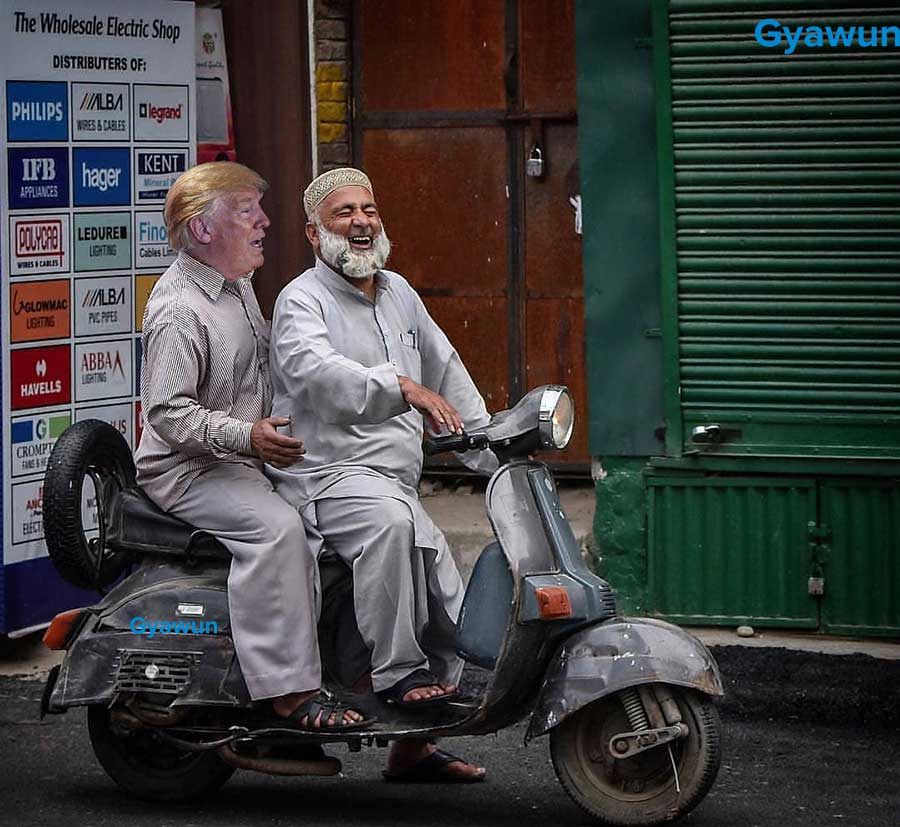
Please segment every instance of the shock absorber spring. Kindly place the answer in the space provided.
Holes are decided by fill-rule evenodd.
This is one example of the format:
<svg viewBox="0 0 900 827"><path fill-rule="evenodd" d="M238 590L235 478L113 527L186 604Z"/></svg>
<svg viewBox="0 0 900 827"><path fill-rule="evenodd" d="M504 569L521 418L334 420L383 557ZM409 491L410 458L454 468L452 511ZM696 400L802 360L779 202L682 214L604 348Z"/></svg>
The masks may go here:
<svg viewBox="0 0 900 827"><path fill-rule="evenodd" d="M639 694L636 688L630 687L619 692L619 697L622 703L631 727L633 731L642 731L650 728L650 724Z"/></svg>

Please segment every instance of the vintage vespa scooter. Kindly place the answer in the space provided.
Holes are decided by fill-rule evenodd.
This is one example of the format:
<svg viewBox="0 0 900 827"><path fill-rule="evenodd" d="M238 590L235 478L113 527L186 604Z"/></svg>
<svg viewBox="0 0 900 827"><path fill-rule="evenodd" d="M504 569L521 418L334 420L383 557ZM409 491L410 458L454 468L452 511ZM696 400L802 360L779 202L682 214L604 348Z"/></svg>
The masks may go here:
<svg viewBox="0 0 900 827"><path fill-rule="evenodd" d="M713 784L720 764L720 725L714 698L724 694L717 666L703 644L675 626L656 619L618 617L612 588L587 568L563 510L548 466L529 457L540 449L564 449L573 431L573 400L564 386L537 387L479 431L428 440L427 451L491 449L501 461L486 490L487 512L497 538L482 551L469 582L457 628L459 654L488 678L479 696L413 711L382 703L370 692L363 692L369 657L354 622L351 579L343 562L322 563L323 602L319 632L323 662L331 688L378 721L371 728L354 732L313 734L279 726L250 702L230 636L226 586L229 556L214 539L159 511L135 486L131 453L119 433L105 423L85 420L70 427L56 443L45 478L44 521L48 550L63 577L81 586L112 587L95 606L57 615L46 635L47 644L67 653L48 679L42 710L53 713L87 705L90 739L100 764L121 787L138 796L159 800L188 798L216 790L238 768L281 774L335 774L339 761L315 754L321 744L345 741L351 750L404 737L445 737L491 733L531 715L526 740L549 733L552 762L559 780L573 800L602 824L652 825L676 818L696 807ZM137 568L116 583L129 565Z"/></svg>

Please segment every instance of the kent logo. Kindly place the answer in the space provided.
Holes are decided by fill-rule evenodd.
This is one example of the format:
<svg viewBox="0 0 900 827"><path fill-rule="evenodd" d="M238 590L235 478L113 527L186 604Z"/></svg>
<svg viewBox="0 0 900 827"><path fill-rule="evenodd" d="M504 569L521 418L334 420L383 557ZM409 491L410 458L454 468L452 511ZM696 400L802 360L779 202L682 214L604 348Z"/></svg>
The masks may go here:
<svg viewBox="0 0 900 827"><path fill-rule="evenodd" d="M138 153L138 170L140 175L169 175L184 172L186 168L186 152L169 152L147 153Z"/></svg>
<svg viewBox="0 0 900 827"><path fill-rule="evenodd" d="M766 48L777 48L784 44L783 54L788 55L794 54L800 44L811 49L827 47L834 48L900 48L900 27L895 25L887 26L864 26L860 25L838 26L801 25L792 28L773 18L768 18L759 21L755 28L755 38L760 45Z"/></svg>

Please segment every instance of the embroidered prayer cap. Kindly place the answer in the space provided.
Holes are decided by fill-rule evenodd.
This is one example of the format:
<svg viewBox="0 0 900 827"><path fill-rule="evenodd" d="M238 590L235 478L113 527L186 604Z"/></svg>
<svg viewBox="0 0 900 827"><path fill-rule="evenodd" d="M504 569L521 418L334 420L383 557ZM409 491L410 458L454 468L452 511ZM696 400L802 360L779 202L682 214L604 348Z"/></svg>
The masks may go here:
<svg viewBox="0 0 900 827"><path fill-rule="evenodd" d="M303 201L307 218L311 219L312 214L321 202L334 191L345 186L362 186L374 195L371 183L366 174L356 168L347 167L330 170L316 177L309 185L304 192Z"/></svg>

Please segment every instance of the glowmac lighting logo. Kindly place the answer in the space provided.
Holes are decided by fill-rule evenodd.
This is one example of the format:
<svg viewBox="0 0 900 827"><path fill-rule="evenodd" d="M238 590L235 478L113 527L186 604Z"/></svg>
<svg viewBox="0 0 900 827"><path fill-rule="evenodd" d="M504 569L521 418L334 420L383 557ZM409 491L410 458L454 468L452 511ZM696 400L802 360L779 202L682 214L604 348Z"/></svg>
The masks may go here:
<svg viewBox="0 0 900 827"><path fill-rule="evenodd" d="M846 25L833 26L816 24L792 26L784 25L776 18L766 18L758 22L754 32L756 41L765 48L782 48L784 55L793 55L801 45L808 49L830 48L893 49L900 49L900 25L880 26Z"/></svg>
<svg viewBox="0 0 900 827"><path fill-rule="evenodd" d="M10 142L27 141L39 142L46 141L66 141L68 137L68 104L66 82L57 82L6 81L7 137Z"/></svg>

